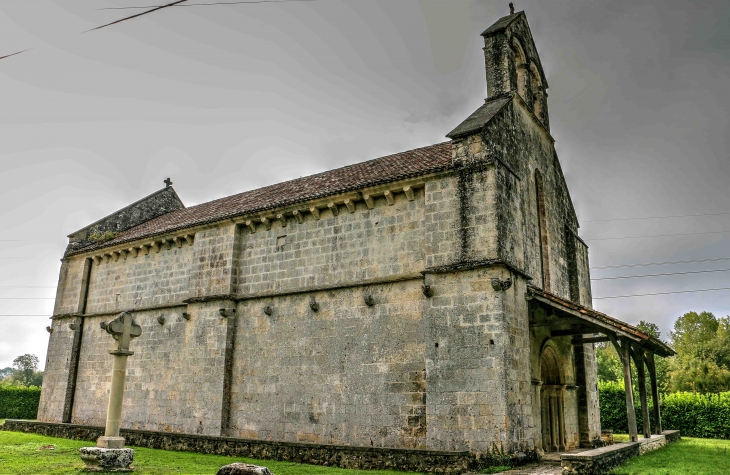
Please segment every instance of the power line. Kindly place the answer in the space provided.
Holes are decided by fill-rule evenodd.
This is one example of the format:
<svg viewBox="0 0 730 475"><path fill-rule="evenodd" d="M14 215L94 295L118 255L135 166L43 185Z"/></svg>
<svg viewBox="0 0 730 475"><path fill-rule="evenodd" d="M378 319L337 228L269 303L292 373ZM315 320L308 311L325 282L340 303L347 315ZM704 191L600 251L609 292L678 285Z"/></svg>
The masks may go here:
<svg viewBox="0 0 730 475"><path fill-rule="evenodd" d="M700 292L719 291L726 290L730 290L730 287L726 288L721 288L703 289L682 291L664 292L655 293L637 294L624 295L601 297L593 297L593 300L610 299L622 298L635 297L650 296L661 295L678 294Z"/></svg>
<svg viewBox="0 0 730 475"><path fill-rule="evenodd" d="M0 289L12 289L31 288L57 288L54 286L0 286Z"/></svg>
<svg viewBox="0 0 730 475"><path fill-rule="evenodd" d="M588 220L582 221L583 223L592 222L598 222L621 221L635 220L654 219L681 218L686 217L718 216L725 215L730 215L730 213L709 213L707 214L697 214L679 215L657 216L643 217L623 218L601 219Z"/></svg>
<svg viewBox="0 0 730 475"><path fill-rule="evenodd" d="M628 264L622 265L602 266L590 267L590 269L604 269L627 268L637 267L666 265L675 264L693 263L706 262L710 262L730 260L730 257L725 257L721 258L705 259L695 260L673 261L669 261L653 263L646 263Z"/></svg>
<svg viewBox="0 0 730 475"><path fill-rule="evenodd" d="M255 0L251 1L239 1L223 2L201 3L197 3L181 5L173 5L176 7L203 6L222 5L250 4L271 3L298 2L305 1L317 1L315 0ZM155 8L157 6L130 6L126 7L109 7L99 8L96 10L112 10L135 9Z"/></svg>
<svg viewBox="0 0 730 475"><path fill-rule="evenodd" d="M0 317L51 317L51 315L0 315Z"/></svg>
<svg viewBox="0 0 730 475"><path fill-rule="evenodd" d="M669 234L657 235L635 236L616 237L602 238L593 238L583 239L586 241L598 241L613 240L634 239L649 238L662 237L683 236L698 235L717 234L730 233L730 230L726 230L722 231L705 232L693 233L689 233Z"/></svg>
<svg viewBox="0 0 730 475"><path fill-rule="evenodd" d="M55 297L32 297L28 298L24 297L18 297L14 298L8 297L0 297L0 300L47 300L54 299L55 301Z"/></svg>
<svg viewBox="0 0 730 475"><path fill-rule="evenodd" d="M646 277L669 276L675 275L698 274L704 273L725 272L730 271L730 269L718 269L716 270L710 270L692 271L684 272L668 273L652 274L632 276L623 276L611 277L599 278L591 279L591 281L614 280L621 279L642 278Z"/></svg>

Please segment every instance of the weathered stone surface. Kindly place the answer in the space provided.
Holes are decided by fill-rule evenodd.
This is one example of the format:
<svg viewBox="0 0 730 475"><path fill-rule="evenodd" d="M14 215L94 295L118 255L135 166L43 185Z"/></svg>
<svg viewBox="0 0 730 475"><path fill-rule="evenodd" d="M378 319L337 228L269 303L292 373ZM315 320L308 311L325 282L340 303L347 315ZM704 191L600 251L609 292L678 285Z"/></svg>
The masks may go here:
<svg viewBox="0 0 730 475"><path fill-rule="evenodd" d="M102 436L97 439L97 447L103 448L118 449L124 448L125 443L125 439L122 437L106 436Z"/></svg>
<svg viewBox="0 0 730 475"><path fill-rule="evenodd" d="M414 472L460 474L474 468L478 465L476 456L465 452L404 449L270 441L223 437L217 437L123 429L121 432L128 444L140 447L254 458L259 459L269 459L368 470L398 470ZM32 421L7 420L0 430L42 434L47 436L81 440L93 440L103 434L103 428L69 424L43 423Z"/></svg>
<svg viewBox="0 0 730 475"><path fill-rule="evenodd" d="M86 447L79 448L80 455L86 466L85 469L89 471L129 472L134 470L130 467L134 460L134 450L127 448L120 449L116 448Z"/></svg>
<svg viewBox="0 0 730 475"><path fill-rule="evenodd" d="M172 187L166 187L84 228L73 233L69 237L69 245L66 253L78 250L95 243L88 238L95 233L102 234L106 232L117 233L133 227L174 210L183 209L184 206Z"/></svg>
<svg viewBox="0 0 730 475"><path fill-rule="evenodd" d="M267 467L244 463L233 463L222 467L217 471L216 475L274 475Z"/></svg>

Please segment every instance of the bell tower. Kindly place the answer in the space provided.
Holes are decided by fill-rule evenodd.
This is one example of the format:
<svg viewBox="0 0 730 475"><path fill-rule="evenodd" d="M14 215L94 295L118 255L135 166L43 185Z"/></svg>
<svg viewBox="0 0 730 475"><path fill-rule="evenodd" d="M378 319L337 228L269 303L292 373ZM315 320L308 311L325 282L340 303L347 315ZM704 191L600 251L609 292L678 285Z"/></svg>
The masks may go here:
<svg viewBox="0 0 730 475"><path fill-rule="evenodd" d="M484 51L487 81L487 100L509 92L517 92L528 108L549 132L549 121L547 103L547 91L548 86L524 11L514 12L514 5L510 2L510 14L500 19L482 33L485 43Z"/></svg>

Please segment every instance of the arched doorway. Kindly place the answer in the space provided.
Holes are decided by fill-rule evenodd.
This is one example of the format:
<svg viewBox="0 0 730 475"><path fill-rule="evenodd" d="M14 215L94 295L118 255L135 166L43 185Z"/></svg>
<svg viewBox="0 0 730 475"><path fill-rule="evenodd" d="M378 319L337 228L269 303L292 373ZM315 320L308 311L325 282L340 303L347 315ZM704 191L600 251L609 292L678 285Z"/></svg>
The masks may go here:
<svg viewBox="0 0 730 475"><path fill-rule="evenodd" d="M556 351L552 346L546 345L543 350L540 360L541 385L540 389L542 440L542 447L545 452L552 452L565 450L565 429L564 420L563 393L565 386L562 382Z"/></svg>

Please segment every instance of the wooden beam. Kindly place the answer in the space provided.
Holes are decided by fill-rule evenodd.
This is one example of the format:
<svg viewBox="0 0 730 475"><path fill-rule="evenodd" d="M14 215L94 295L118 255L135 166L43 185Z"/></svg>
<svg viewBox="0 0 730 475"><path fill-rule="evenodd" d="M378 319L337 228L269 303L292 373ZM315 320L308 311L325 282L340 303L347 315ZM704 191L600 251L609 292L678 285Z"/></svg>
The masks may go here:
<svg viewBox="0 0 730 475"><path fill-rule="evenodd" d="M645 371L643 349L632 344L632 354L637 370L637 379L639 387L640 397L640 401L642 412L642 426L644 438L650 438L651 434L649 414L647 398L646 385Z"/></svg>
<svg viewBox="0 0 730 475"><path fill-rule="evenodd" d="M649 372L653 404L653 410L655 422L655 434L662 434L662 427L660 413L659 397L658 388L655 365L654 353L650 351L645 359Z"/></svg>
<svg viewBox="0 0 730 475"><path fill-rule="evenodd" d="M561 329L551 331L551 337L556 337L569 336L580 335L588 333L593 333L594 331L585 327L580 328L566 329L561 330Z"/></svg>
<svg viewBox="0 0 730 475"><path fill-rule="evenodd" d="M611 338L605 337L593 337L589 338L583 338L585 339L575 341L574 344L583 344L600 343L609 342Z"/></svg>

